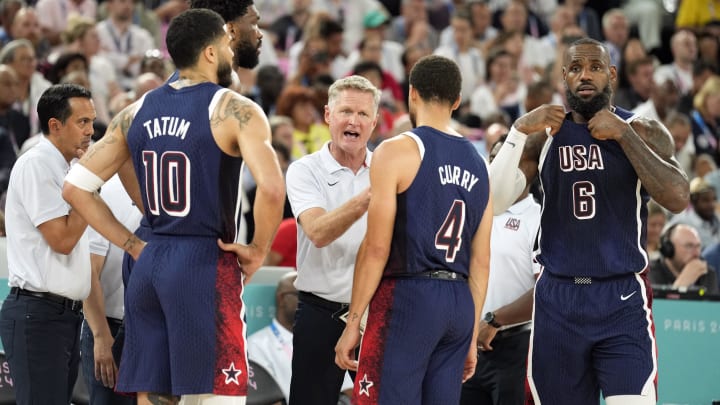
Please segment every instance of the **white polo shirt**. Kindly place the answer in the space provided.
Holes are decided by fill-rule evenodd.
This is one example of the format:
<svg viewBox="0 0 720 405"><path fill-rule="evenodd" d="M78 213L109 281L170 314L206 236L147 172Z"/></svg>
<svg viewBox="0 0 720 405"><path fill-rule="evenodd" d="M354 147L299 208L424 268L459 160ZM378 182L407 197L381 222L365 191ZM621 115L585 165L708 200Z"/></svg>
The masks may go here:
<svg viewBox="0 0 720 405"><path fill-rule="evenodd" d="M339 207L369 187L369 167L372 154L368 149L364 166L355 174L351 169L341 166L332 156L329 151L329 143L325 143L321 150L301 158L290 165L286 175L287 193L295 218L310 208L321 208L328 212ZM351 294L354 268L357 252L366 232L367 224L367 214L363 214L344 234L324 248L316 248L305 233L302 226L298 226L297 247L297 266L298 274L294 285L298 290L312 293L331 301L349 303Z"/></svg>
<svg viewBox="0 0 720 405"><path fill-rule="evenodd" d="M535 274L539 272L540 268L539 264L533 261L533 254L535 241L539 227L541 210L540 205L535 202L531 194L511 206L507 211L494 217L491 236L490 272L485 303L482 313L493 311L514 301L535 285Z"/></svg>
<svg viewBox="0 0 720 405"><path fill-rule="evenodd" d="M37 144L18 159L12 170L7 194L6 211L6 223L8 254L9 286L42 292L51 292L75 300L82 300L88 296L90 288L90 265L89 246L86 232L80 239L70 254L66 255L54 251L47 243L37 227L45 222L67 215L71 208L63 199L61 195L64 178L70 166L60 152L44 135Z"/></svg>
<svg viewBox="0 0 720 405"><path fill-rule="evenodd" d="M90 253L105 257L105 261L100 279L103 290L106 316L117 319L124 319L124 306L123 297L124 288L122 280L122 266L124 251L110 242L92 228L88 228L88 234ZM118 176L115 175L102 186L100 195L107 204L115 217L124 225L132 231L138 228L142 215L126 192Z"/></svg>

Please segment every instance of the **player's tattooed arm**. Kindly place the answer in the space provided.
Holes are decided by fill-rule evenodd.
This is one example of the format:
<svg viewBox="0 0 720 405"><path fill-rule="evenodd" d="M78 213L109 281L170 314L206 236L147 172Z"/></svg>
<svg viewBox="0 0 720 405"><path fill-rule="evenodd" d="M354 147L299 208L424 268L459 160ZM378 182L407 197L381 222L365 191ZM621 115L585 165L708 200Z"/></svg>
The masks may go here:
<svg viewBox="0 0 720 405"><path fill-rule="evenodd" d="M112 119L108 127L107 131L106 136L110 135L114 135L116 129L120 129L122 136L126 137L134 116L133 111L135 105L131 105L124 109Z"/></svg>
<svg viewBox="0 0 720 405"><path fill-rule="evenodd" d="M640 119L628 126L625 133L618 141L634 168L643 186L658 203L673 212L679 212L687 207L689 199L689 189L687 177L674 157L674 146L671 136L667 130L656 121Z"/></svg>
<svg viewBox="0 0 720 405"><path fill-rule="evenodd" d="M255 108L252 102L244 98L239 97L230 92L226 92L222 97L220 103L219 102L220 108L216 108L212 115L210 122L212 127L216 127L223 124L228 119L234 118L238 123L240 130L244 128L253 116Z"/></svg>
<svg viewBox="0 0 720 405"><path fill-rule="evenodd" d="M122 249L130 254L133 258L137 260L137 259L146 245L147 244L132 233L128 238L123 244Z"/></svg>

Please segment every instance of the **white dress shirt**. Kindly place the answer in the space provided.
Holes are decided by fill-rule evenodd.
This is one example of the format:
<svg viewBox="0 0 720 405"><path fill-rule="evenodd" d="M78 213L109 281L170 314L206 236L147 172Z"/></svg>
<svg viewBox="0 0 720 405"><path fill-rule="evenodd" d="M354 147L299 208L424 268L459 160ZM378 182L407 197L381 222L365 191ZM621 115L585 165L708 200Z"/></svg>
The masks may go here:
<svg viewBox="0 0 720 405"><path fill-rule="evenodd" d="M69 214L70 207L61 196L64 178L70 166L58 149L43 135L37 144L18 159L12 170L7 194L6 211L6 222L8 253L9 286L42 292L50 292L75 300L83 300L88 296L90 288L90 257L87 233L83 234L71 252L67 255L56 252L47 243L37 226L46 222Z"/></svg>

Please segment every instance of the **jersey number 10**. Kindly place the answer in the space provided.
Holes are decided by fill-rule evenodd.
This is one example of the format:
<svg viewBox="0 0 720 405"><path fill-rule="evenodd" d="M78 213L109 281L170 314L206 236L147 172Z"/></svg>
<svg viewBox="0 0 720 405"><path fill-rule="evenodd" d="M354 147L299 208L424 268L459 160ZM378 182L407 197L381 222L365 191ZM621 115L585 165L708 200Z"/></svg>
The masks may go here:
<svg viewBox="0 0 720 405"><path fill-rule="evenodd" d="M160 156L159 165L156 151L143 151L143 161L145 168L145 191L148 210L154 215L159 216L161 210L168 215L176 217L183 217L187 215L190 209L190 180L191 166L190 161L184 153L176 151L167 151Z"/></svg>

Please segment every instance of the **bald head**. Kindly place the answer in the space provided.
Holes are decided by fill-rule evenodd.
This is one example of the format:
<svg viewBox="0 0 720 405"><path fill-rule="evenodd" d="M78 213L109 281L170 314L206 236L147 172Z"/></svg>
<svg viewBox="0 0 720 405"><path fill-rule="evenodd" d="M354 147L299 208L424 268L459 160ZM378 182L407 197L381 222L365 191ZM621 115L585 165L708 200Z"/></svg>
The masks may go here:
<svg viewBox="0 0 720 405"><path fill-rule="evenodd" d="M297 290L294 286L294 282L297 277L297 272L292 271L285 274L278 282L277 289L277 293L280 294L287 292L293 292Z"/></svg>

